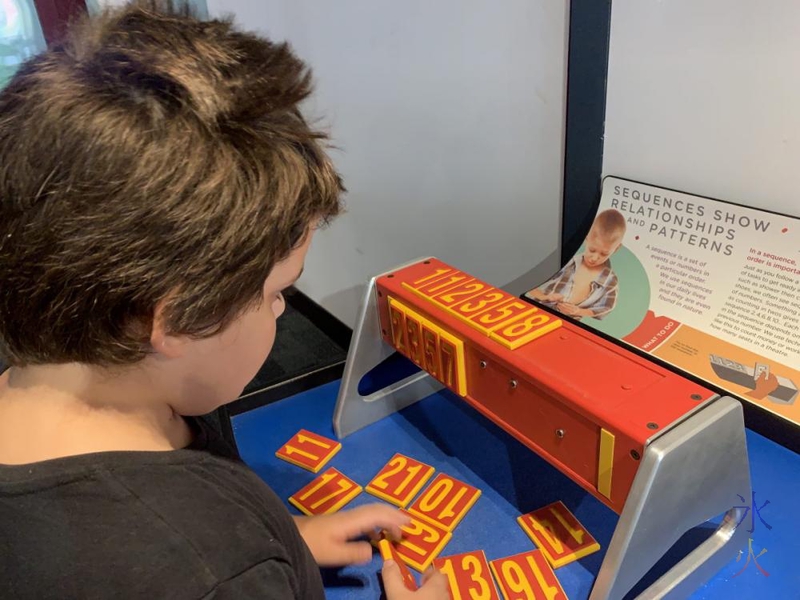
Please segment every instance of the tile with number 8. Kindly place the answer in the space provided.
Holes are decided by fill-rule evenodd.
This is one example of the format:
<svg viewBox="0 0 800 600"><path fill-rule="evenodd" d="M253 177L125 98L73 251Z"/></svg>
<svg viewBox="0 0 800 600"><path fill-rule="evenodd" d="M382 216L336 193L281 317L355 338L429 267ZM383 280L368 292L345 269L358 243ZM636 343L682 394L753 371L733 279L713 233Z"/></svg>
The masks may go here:
<svg viewBox="0 0 800 600"><path fill-rule="evenodd" d="M398 453L385 465L365 488L367 492L402 508L406 506L433 474L435 468Z"/></svg>
<svg viewBox="0 0 800 600"><path fill-rule="evenodd" d="M577 560L599 550L600 545L560 500L537 510L517 518L518 523L542 552L552 566L556 568Z"/></svg>
<svg viewBox="0 0 800 600"><path fill-rule="evenodd" d="M399 556L395 548L389 540L385 539L381 539L378 543L379 550L383 561L392 560L397 564L401 574L405 587L411 591L416 591L418 587L416 580L406 564Z"/></svg>
<svg viewBox="0 0 800 600"><path fill-rule="evenodd" d="M544 598L548 600L568 600L566 595L554 572L539 549L491 561L491 568L497 580L505 600L516 600L524 598Z"/></svg>
<svg viewBox="0 0 800 600"><path fill-rule="evenodd" d="M392 543L399 557L408 565L421 572L425 571L439 554L452 537L452 533L437 524L429 522L414 515L403 509L399 510L410 518L410 523L402 527L402 540Z"/></svg>
<svg viewBox="0 0 800 600"><path fill-rule="evenodd" d="M302 429L297 433L276 452L276 456L281 459L312 472L317 473L341 448L341 443L324 437L309 431Z"/></svg>
<svg viewBox="0 0 800 600"><path fill-rule="evenodd" d="M289 502L305 514L309 516L334 513L362 492L362 487L334 468L329 468L325 473L319 476L298 491L289 498Z"/></svg>
<svg viewBox="0 0 800 600"><path fill-rule="evenodd" d="M493 580L489 564L483 551L478 550L451 556L438 558L433 561L433 566L448 577L450 588L450 593L452 600L472 599L491 600L501 600Z"/></svg>
<svg viewBox="0 0 800 600"><path fill-rule="evenodd" d="M441 472L422 493L408 509L412 513L440 525L449 531L453 530L463 518L480 496L481 491L474 487Z"/></svg>

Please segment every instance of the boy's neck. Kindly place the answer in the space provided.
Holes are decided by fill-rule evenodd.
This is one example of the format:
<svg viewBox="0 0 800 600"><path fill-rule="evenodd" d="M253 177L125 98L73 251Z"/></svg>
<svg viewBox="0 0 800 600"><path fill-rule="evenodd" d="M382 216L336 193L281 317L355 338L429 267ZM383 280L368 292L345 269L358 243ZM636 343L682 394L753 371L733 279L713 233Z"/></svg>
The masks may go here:
<svg viewBox="0 0 800 600"><path fill-rule="evenodd" d="M74 455L108 451L164 451L185 447L192 441L188 424L173 409L167 397L159 392L159 387L145 370L125 369L117 372L105 371L79 364L67 364L12 368L0 380L0 464L24 464Z"/></svg>
<svg viewBox="0 0 800 600"><path fill-rule="evenodd" d="M594 273L601 272L606 266L608 262L608 259L594 266L588 265L582 257L578 266L583 268L589 271Z"/></svg>

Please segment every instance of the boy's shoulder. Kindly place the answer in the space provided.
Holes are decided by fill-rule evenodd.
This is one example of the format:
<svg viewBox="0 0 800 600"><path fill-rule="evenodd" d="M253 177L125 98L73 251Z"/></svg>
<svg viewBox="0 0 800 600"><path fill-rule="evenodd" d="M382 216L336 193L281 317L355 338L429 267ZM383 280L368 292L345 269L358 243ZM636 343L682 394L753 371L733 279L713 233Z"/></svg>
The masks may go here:
<svg viewBox="0 0 800 600"><path fill-rule="evenodd" d="M56 591L65 579L77 586L67 597L105 597L109 590L120 591L124 597L247 597L249 593L269 598L311 597L322 593L318 570L280 499L243 464L203 452L185 450L156 453L121 452L79 456L45 463L36 468L0 467L0 503L12 509L0 517L0 533L18 562L0 569L0 586L37 582L27 597L48 597L47 586Z"/></svg>

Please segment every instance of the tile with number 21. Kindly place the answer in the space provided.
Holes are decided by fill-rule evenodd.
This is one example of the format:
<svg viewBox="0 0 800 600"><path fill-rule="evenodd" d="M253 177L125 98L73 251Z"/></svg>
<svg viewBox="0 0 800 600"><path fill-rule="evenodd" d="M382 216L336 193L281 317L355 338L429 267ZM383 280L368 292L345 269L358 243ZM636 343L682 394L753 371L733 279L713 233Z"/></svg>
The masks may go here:
<svg viewBox="0 0 800 600"><path fill-rule="evenodd" d="M365 488L367 492L398 506L403 509L413 497L429 479L435 470L433 467L398 453L386 464Z"/></svg>

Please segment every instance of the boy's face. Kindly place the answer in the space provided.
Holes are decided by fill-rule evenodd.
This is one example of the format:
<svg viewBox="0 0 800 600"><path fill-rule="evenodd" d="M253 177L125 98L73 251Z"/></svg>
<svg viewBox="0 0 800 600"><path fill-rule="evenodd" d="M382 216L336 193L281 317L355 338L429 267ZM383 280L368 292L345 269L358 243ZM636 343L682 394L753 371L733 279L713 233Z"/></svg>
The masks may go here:
<svg viewBox="0 0 800 600"><path fill-rule="evenodd" d="M302 272L304 263L313 235L313 230L309 230L304 242L285 259L274 267L264 284L262 303L244 313L223 331L212 337L200 339L182 339L183 349L180 355L169 360L171 372L179 374L181 390L179 396L172 403L174 409L181 415L192 416L205 414L238 397L248 382L252 380L270 353L275 339L277 318L283 313L285 306L282 291L294 283Z"/></svg>
<svg viewBox="0 0 800 600"><path fill-rule="evenodd" d="M596 267L602 264L619 248L621 241L617 236L605 236L599 233L593 228L589 233L586 239L586 244L583 256L583 261L589 268Z"/></svg>

